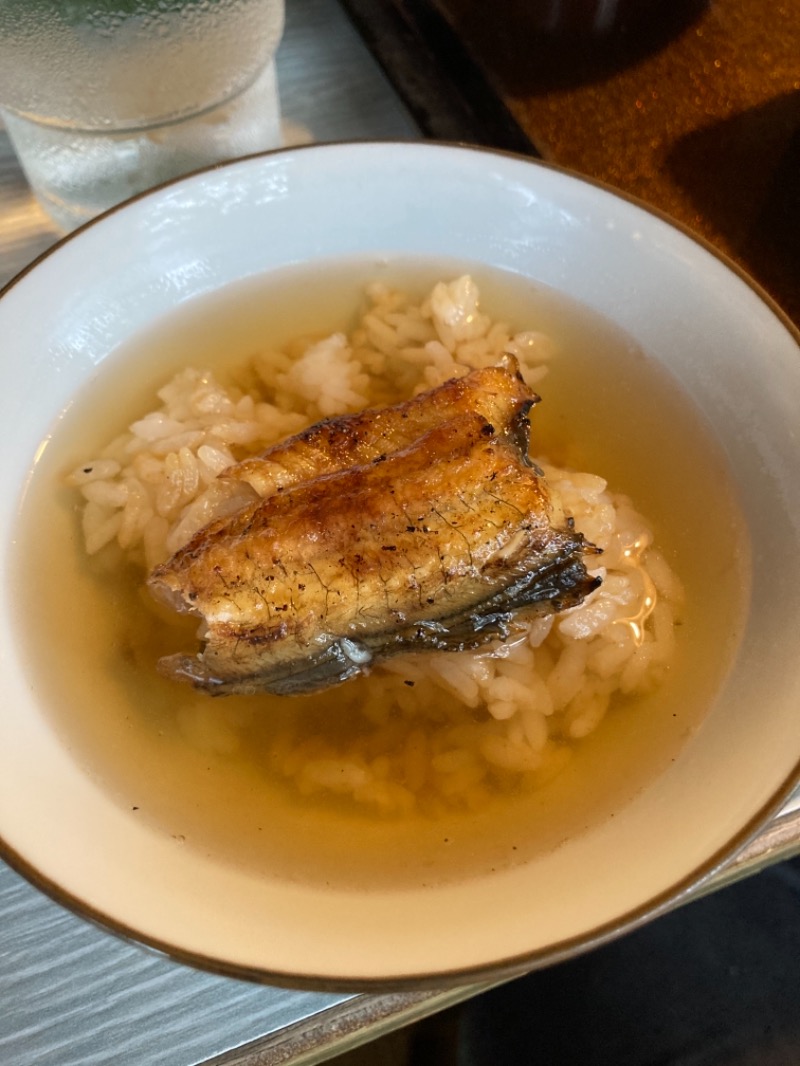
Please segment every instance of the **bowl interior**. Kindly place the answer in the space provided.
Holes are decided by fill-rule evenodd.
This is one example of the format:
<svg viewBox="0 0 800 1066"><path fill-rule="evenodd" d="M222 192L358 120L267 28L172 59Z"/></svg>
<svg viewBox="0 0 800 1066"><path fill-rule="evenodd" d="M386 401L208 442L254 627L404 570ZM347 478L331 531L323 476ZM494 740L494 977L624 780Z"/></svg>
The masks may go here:
<svg viewBox="0 0 800 1066"><path fill-rule="evenodd" d="M0 402L10 444L0 455L7 492L0 512L6 571L0 620L6 695L0 726L0 838L4 856L58 898L115 928L185 959L232 973L305 983L363 984L515 972L619 931L668 905L742 845L788 794L798 774L800 674L795 665L800 529L800 463L791 427L800 424L800 364L797 337L745 279L676 228L638 206L574 177L520 158L443 145L363 145L318 146L253 158L196 175L140 198L73 236L8 288L0 301L0 332L6 339L6 384ZM701 413L727 466L748 541L750 582L740 630L730 635L738 649L701 725L666 769L615 813L519 865L448 884L360 889L292 882L220 861L135 818L83 765L56 730L16 639L24 598L9 571L20 535L19 504L36 458L76 393L134 336L189 301L288 266L351 258L443 258L505 270L566 294L617 324L678 380ZM723 579L710 568L704 596L716 597Z"/></svg>

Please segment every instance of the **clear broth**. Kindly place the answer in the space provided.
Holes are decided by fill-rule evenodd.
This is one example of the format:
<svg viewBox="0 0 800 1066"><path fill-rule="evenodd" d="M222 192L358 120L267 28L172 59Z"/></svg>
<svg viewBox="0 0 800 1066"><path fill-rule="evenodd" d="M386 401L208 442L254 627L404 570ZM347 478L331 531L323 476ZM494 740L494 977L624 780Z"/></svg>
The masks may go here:
<svg viewBox="0 0 800 1066"><path fill-rule="evenodd" d="M473 875L524 860L610 817L666 768L700 724L739 639L748 584L748 544L722 453L692 404L668 374L606 319L528 280L470 264L447 262L358 262L288 269L281 274L247 280L215 295L193 300L113 354L63 416L43 449L24 505L17 572L20 631L32 678L76 760L129 813L192 848L266 876L343 885L426 884ZM533 793L511 793L480 811L386 818L313 797L302 799L267 774L248 751L205 750L188 742L177 723L186 690L158 676L154 662L168 649L142 600L141 575L115 571L112 558L87 560L81 541L76 494L63 486L63 476L153 405L155 389L183 366L234 367L268 346L278 347L298 334L349 330L354 323L364 283L377 278L422 296L434 281L469 270L479 283L483 310L495 318L548 333L557 346L533 421L534 451L562 465L600 473L653 523L659 547L686 587L687 601L669 680L653 695L618 702L595 733L580 743L563 773ZM235 727L238 716L252 713L247 700L208 700L208 713ZM273 699L269 712L279 716L297 712ZM346 685L329 696L331 708L347 697ZM186 647L184 630L173 630L175 643Z"/></svg>

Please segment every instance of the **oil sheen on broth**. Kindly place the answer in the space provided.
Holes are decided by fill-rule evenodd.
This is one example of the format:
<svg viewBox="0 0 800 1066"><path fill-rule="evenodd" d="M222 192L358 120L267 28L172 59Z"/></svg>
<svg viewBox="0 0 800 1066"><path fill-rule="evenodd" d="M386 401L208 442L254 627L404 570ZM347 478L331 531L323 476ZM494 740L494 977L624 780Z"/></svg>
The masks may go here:
<svg viewBox="0 0 800 1066"><path fill-rule="evenodd" d="M692 406L672 380L607 320L529 281L462 262L359 262L252 279L211 297L194 301L118 351L64 415L39 459L24 510L19 563L20 627L30 668L74 757L119 804L181 844L265 875L338 885L421 884L468 876L525 859L608 817L667 766L702 719L738 639L747 584L746 539L720 452ZM192 642L194 626L155 625L140 571L118 567L113 554L86 560L78 526L74 491L63 487L63 476L153 405L155 389L183 366L212 367L219 375L268 345L279 346L299 334L349 330L365 282L378 279L422 296L436 280L467 271L478 281L483 311L520 327L541 330L553 338L558 354L538 389L544 398L533 414L533 452L561 465L599 473L653 523L659 547L686 587L686 604L669 678L654 694L618 702L595 734L580 743L563 772L534 793L501 796L483 810L382 818L327 799L299 797L264 771L258 750L300 705L283 697L209 699L157 676L155 660ZM205 700L201 713L214 736L214 719L222 723L217 743L192 744L181 724L180 701ZM326 716L349 700L347 684L325 695ZM249 720L248 743L232 751L225 737Z"/></svg>

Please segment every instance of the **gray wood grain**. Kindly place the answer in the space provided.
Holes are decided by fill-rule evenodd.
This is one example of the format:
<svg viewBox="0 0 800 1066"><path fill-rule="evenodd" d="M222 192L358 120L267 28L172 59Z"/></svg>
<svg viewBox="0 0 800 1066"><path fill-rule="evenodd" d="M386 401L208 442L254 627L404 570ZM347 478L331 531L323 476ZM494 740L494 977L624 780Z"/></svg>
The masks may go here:
<svg viewBox="0 0 800 1066"><path fill-rule="evenodd" d="M116 938L74 916L29 887L21 878L5 867L0 872L0 1062L7 1066L98 1066L106 1064L190 1066L269 1034L273 1035L353 997L316 994L260 986L201 973Z"/></svg>

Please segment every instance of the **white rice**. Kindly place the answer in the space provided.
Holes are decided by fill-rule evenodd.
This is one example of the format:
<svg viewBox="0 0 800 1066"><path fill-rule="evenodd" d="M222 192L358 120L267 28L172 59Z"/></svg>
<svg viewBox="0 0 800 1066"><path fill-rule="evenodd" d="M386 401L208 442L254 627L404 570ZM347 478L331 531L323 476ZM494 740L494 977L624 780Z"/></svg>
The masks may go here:
<svg viewBox="0 0 800 1066"><path fill-rule="evenodd" d="M580 607L520 624L512 639L471 652L412 654L391 660L348 688L346 730L331 716L297 716L258 745L267 768L304 794L342 795L384 812L479 806L511 786L535 787L559 771L575 745L597 728L615 698L651 689L660 682L674 652L674 627L682 596L680 584L653 544L652 531L627 498L610 492L602 476L562 470L538 460L578 528L602 553L594 570L604 582ZM211 372L188 367L158 391L159 405L68 478L84 498L82 518L86 549L91 555L114 543L147 571L174 552L212 518L237 510L249 489L217 478L223 469L320 419L420 392L477 367L492 365L505 353L515 354L530 386L542 379L553 348L548 338L533 329L515 333L481 313L477 288L469 276L436 285L421 305L377 283L367 289L368 307L353 335L300 340L282 352L265 352L254 360L249 387L224 387ZM179 709L179 722L189 742L227 756L246 743L251 719L226 703L192 695Z"/></svg>

